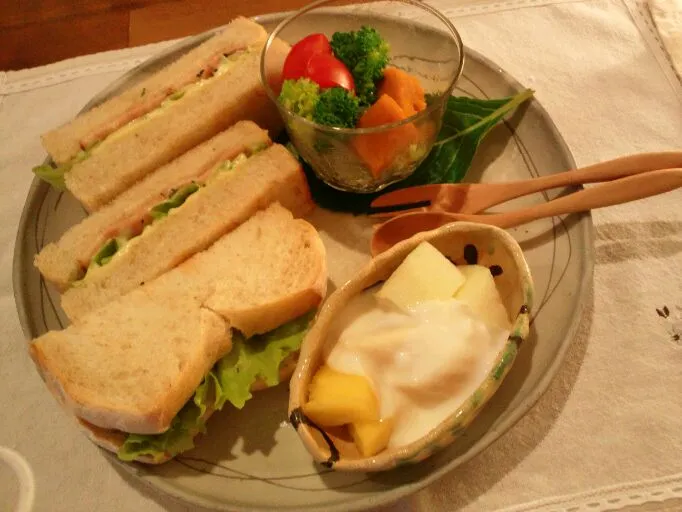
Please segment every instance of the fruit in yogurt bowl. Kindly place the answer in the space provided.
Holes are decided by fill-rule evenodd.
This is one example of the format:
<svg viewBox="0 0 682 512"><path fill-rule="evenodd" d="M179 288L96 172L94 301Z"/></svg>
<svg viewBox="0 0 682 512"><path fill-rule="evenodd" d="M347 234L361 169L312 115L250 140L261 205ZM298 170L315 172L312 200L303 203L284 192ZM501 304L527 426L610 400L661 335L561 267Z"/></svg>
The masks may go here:
<svg viewBox="0 0 682 512"><path fill-rule="evenodd" d="M316 423L330 427L356 423L371 423L379 421L379 411L376 397L369 381L362 376L338 372L328 366L324 366L317 371L310 386L309 399L303 406L303 413Z"/></svg>
<svg viewBox="0 0 682 512"><path fill-rule="evenodd" d="M528 331L533 288L529 269L518 244L504 230L480 224L458 223L412 237L373 259L357 276L329 296L304 341L297 369L292 379L289 408L291 420L306 448L317 462L341 471L383 471L401 464L418 462L450 444L468 426L503 382ZM377 403L377 416L336 418L332 426L325 417L320 394L327 372L363 380L364 398L356 403ZM345 385L329 385L324 407L338 408L337 400L349 404ZM318 408L311 416L306 413L315 401Z"/></svg>

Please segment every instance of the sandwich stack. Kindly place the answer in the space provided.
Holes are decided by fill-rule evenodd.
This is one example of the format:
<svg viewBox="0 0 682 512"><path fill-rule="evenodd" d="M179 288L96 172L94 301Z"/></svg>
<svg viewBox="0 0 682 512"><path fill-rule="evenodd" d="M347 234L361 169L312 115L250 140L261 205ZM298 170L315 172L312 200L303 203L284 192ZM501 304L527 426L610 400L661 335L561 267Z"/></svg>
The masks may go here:
<svg viewBox="0 0 682 512"><path fill-rule="evenodd" d="M302 218L314 208L302 168L296 158L271 139L281 127L281 120L262 89L258 72L259 50L267 37L263 27L240 17L218 34L162 70L69 123L42 136L54 164L36 169L37 174L51 183L64 186L92 213L42 250L34 260L43 277L62 293L62 307L72 323L62 331L49 331L31 342L29 352L49 389L92 440L126 460L162 463L193 446L195 437L205 431L206 419L229 403L240 409L256 390L284 382L293 371L302 338L326 291L327 271L325 249L316 230ZM268 81L278 82L281 63L269 73ZM280 40L277 50L283 62L289 47Z"/></svg>
<svg viewBox="0 0 682 512"><path fill-rule="evenodd" d="M56 164L37 167L35 173L56 185L64 186L90 211L97 210L149 173L240 120L251 119L274 134L281 129L281 119L260 84L260 51L268 35L263 27L247 19L237 18L222 31L169 66L66 124L42 136L43 145ZM290 47L278 39L272 47L273 57L269 61L268 79L276 86L281 76L281 68Z"/></svg>

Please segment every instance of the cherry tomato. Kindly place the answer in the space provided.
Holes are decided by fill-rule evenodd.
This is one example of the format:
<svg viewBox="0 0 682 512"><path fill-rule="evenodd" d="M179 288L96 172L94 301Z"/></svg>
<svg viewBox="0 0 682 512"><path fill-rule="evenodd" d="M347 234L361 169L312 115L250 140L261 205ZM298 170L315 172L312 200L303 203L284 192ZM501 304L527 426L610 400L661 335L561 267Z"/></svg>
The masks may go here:
<svg viewBox="0 0 682 512"><path fill-rule="evenodd" d="M284 80L290 79L294 80L305 76L306 67L310 58L314 55L321 54L332 55L332 50L329 41L324 34L319 33L309 35L297 42L291 49L284 63L282 76Z"/></svg>
<svg viewBox="0 0 682 512"><path fill-rule="evenodd" d="M349 91L354 91L355 87L352 75L344 63L332 55L328 54L316 54L311 57L307 64L305 76L319 85L322 89L334 87L341 87Z"/></svg>

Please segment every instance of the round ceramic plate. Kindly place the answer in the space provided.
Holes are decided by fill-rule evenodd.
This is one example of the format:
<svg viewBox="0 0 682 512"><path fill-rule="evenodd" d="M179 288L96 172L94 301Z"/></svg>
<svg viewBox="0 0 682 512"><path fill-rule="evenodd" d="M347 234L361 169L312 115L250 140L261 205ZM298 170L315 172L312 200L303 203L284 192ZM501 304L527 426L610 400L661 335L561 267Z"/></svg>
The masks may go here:
<svg viewBox="0 0 682 512"><path fill-rule="evenodd" d="M423 463L381 474L336 473L314 465L287 419L288 390L286 384L257 394L241 411L225 409L210 420L207 435L200 439L197 448L158 468L124 464L107 452L102 453L156 488L194 504L229 510L316 510L328 512L357 510L381 505L413 493L479 453L522 417L548 387L576 330L585 291L592 277L593 252L591 219L588 214L540 221L511 231L524 250L534 278L537 297L530 337L500 390L460 440ZM35 180L30 190L19 229L14 262L14 286L20 319L28 339L66 324L56 292L42 280L32 263L36 253L86 214L74 198ZM575 166L570 153L547 114L534 99L507 121L494 129L481 146L466 181L496 182L530 178L564 171ZM328 249L331 289L347 280L368 259L370 220L318 209L310 219L318 228ZM467 49L465 69L454 94L485 98L506 97L523 88L500 68L474 52ZM156 70L209 37L207 33L185 41L138 67L98 95L86 108L95 105ZM315 32L339 25L339 14L320 13L304 31ZM550 195L538 194L508 203L502 210L546 201L567 190L556 190ZM257 19L271 30L283 15L261 17ZM382 29L383 20L368 14L367 23ZM444 37L441 33L424 28L433 39Z"/></svg>

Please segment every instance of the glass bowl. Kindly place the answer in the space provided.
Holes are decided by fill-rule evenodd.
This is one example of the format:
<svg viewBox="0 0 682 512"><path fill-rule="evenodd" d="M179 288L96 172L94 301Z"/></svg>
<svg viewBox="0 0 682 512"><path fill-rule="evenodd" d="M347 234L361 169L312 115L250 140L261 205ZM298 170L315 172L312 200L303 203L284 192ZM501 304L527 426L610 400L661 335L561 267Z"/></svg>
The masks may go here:
<svg viewBox="0 0 682 512"><path fill-rule="evenodd" d="M437 10L417 0L359 1L337 0L318 0L294 13L279 24L270 35L263 49L261 60L261 79L268 96L277 104L289 137L300 156L307 162L318 177L330 186L340 190L359 193L373 193L410 176L430 151L437 138L447 101L462 71L464 60L463 46L458 32L449 20ZM293 113L278 101L279 90L273 89L271 80L266 79L266 69L271 69L269 49L276 38L293 45L308 34L323 32L329 39L335 31L359 30L364 24L375 28L390 45L390 65L401 69L418 78L427 96L427 107L413 116L391 123L369 128L343 128L321 125ZM420 23L412 23L407 31L404 23L395 23L402 18L419 16Z"/></svg>

